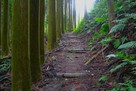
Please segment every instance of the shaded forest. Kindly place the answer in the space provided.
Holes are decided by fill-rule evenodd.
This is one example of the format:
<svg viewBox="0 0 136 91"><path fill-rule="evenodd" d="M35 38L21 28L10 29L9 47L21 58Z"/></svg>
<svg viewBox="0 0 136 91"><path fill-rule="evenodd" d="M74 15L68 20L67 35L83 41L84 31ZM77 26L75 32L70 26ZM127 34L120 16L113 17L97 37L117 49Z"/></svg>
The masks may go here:
<svg viewBox="0 0 136 91"><path fill-rule="evenodd" d="M93 9L88 12L87 7L87 0L82 0L84 8L84 16L82 17L77 11L78 0L0 0L0 91L136 91L136 35L136 0L95 0Z"/></svg>

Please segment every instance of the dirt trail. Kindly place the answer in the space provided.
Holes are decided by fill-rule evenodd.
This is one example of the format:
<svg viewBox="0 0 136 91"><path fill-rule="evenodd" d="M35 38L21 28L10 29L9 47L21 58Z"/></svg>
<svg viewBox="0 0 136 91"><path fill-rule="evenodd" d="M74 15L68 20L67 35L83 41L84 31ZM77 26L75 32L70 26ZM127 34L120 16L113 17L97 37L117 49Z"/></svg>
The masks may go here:
<svg viewBox="0 0 136 91"><path fill-rule="evenodd" d="M94 73L92 73L88 70L85 69L85 67L84 63L89 59L88 55L89 51L85 49L87 49L86 45L82 43L80 38L78 38L75 34L69 33L65 34L64 34L60 42L59 46L56 51L47 56L49 57L48 60L49 62L45 63L45 64L43 67L43 78L41 82L39 83L41 87L45 91L98 91L98 90L95 86L93 82L93 80L95 77L93 79ZM72 75L72 77L62 75L61 77L55 76L60 73L66 73ZM78 77L73 78L75 74L79 74L79 75ZM80 74L84 73L86 74L82 76L81 77ZM91 80L92 82L89 81ZM49 61L50 59L51 61ZM89 76L88 74L89 72ZM91 90L90 89L91 87Z"/></svg>

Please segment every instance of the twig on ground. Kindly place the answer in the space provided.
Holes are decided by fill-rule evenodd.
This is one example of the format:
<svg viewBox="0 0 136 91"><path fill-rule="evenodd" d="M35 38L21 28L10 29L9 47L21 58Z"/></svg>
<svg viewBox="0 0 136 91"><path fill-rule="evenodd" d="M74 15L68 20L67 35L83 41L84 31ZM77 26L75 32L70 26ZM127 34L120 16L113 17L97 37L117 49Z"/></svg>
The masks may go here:
<svg viewBox="0 0 136 91"><path fill-rule="evenodd" d="M89 63L102 53L104 51L109 47L107 46L102 49L89 60L90 61L85 62L85 65L89 64Z"/></svg>

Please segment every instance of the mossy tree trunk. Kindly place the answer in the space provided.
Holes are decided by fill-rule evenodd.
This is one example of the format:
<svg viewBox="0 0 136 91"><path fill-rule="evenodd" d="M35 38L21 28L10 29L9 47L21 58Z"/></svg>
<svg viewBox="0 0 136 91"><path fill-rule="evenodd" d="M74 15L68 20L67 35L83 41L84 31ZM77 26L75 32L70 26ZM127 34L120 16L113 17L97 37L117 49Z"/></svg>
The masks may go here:
<svg viewBox="0 0 136 91"><path fill-rule="evenodd" d="M56 25L55 12L55 0L48 0L48 5L49 5L48 9L49 7L48 13L49 11L48 16L48 24L49 22L48 27L48 45L47 43L48 47L48 51L52 51L53 49L57 47L57 43L56 39L57 41L56 36Z"/></svg>
<svg viewBox="0 0 136 91"><path fill-rule="evenodd" d="M1 45L2 44L1 48L2 46L2 57L7 56L9 52L8 39L8 0L2 0L2 31L1 29L2 33L1 35L2 35L1 41L2 41Z"/></svg>
<svg viewBox="0 0 136 91"><path fill-rule="evenodd" d="M114 9L114 1L112 0L107 0L109 13L109 28L111 29L114 25L114 23L112 22L115 18Z"/></svg>
<svg viewBox="0 0 136 91"><path fill-rule="evenodd" d="M76 3L75 5L76 1L77 0L73 0L73 28L76 28Z"/></svg>
<svg viewBox="0 0 136 91"><path fill-rule="evenodd" d="M61 31L62 33L61 22L61 17L62 19L61 14L61 0L57 0L57 14L56 23L56 27L57 39L60 39L62 34Z"/></svg>
<svg viewBox="0 0 136 91"><path fill-rule="evenodd" d="M30 3L29 9L29 13L30 11L29 16L29 27L30 33L29 31L30 37L29 35L30 41L29 39L30 43L30 56L31 72L32 82L36 83L41 77L41 73L40 62L40 33L38 25L39 23L38 24L39 18L39 0L29 0L29 5Z"/></svg>
<svg viewBox="0 0 136 91"><path fill-rule="evenodd" d="M31 86L31 79L30 62L29 55L28 32L28 0L12 0L12 6L13 4L12 11L12 91L32 91Z"/></svg>
<svg viewBox="0 0 136 91"><path fill-rule="evenodd" d="M44 24L45 10L45 0L39 0L39 24L40 38L40 61L42 65L44 62Z"/></svg>

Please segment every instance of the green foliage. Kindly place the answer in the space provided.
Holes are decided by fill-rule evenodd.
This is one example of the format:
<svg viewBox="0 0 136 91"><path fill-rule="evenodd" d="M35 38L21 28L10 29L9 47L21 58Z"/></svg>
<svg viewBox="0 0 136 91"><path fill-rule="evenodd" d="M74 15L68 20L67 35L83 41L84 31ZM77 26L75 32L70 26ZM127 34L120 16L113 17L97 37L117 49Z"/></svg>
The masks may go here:
<svg viewBox="0 0 136 91"><path fill-rule="evenodd" d="M99 79L98 81L100 82L104 82L108 80L109 79L107 75L102 75Z"/></svg>
<svg viewBox="0 0 136 91"><path fill-rule="evenodd" d="M114 24L117 24L113 27L112 27L110 31L107 30L109 29L108 22L108 13L107 0L99 0L99 1L95 6L94 10L89 13L89 19L88 21L83 23L84 24L80 24L77 30L76 29L77 32L85 29L86 28L90 29L90 32L92 36L88 43L90 45L98 44L98 43L102 46L103 46L111 44L115 47L113 49L116 51L120 49L124 49L119 52L113 53L106 56L110 61L111 57L114 62L114 59L118 60L120 61L118 61L112 65L109 71L110 73L114 73L118 77L123 75L124 73L121 72L126 72L125 74L129 75L129 74L134 75L136 75L136 60L134 55L131 55L126 52L129 50L125 51L125 49L132 48L135 48L136 46L136 41L131 41L129 40L133 40L131 38L131 31L132 33L136 33L130 29L132 29L136 27L135 21L136 17L136 14L134 9L136 6L136 0L114 0L115 12L114 11L116 18L117 19L113 20ZM135 87L131 86L133 85L128 82L126 82L121 84L115 83L115 88L110 91L135 91ZM105 82L107 79L107 78L104 74L99 80L99 82ZM122 32L127 34L128 33L129 35L127 36L126 34L125 36L121 34ZM92 49L90 50L95 50L95 46L94 46L90 48ZM130 34L129 32L125 30L129 30L130 32ZM128 67L130 69L124 69ZM110 33L107 35L105 34ZM128 41L130 41L130 42L126 42ZM100 86L101 83L99 83ZM134 39L136 38L132 38ZM121 52L123 51L125 52ZM113 33L115 34L112 34ZM128 74L127 73L128 71Z"/></svg>
<svg viewBox="0 0 136 91"><path fill-rule="evenodd" d="M114 83L114 87L115 86L111 91L136 91L136 86L135 85L136 83L133 81L127 79L125 82L120 84L121 83Z"/></svg>
<svg viewBox="0 0 136 91"><path fill-rule="evenodd" d="M106 75L102 75L98 80L98 84L97 82L98 87L99 87L109 79L110 78Z"/></svg>
<svg viewBox="0 0 136 91"><path fill-rule="evenodd" d="M83 18L78 25L77 28L74 29L73 32L78 32L82 31L85 24L85 22Z"/></svg>
<svg viewBox="0 0 136 91"><path fill-rule="evenodd" d="M4 82L3 81L8 79L5 75L8 71L9 69L10 71L11 65L11 60L9 59L2 59L4 60L0 60L0 83Z"/></svg>
<svg viewBox="0 0 136 91"><path fill-rule="evenodd" d="M102 23L105 21L106 21L106 17L101 17L103 18L99 17L97 18L96 16L95 21L97 24Z"/></svg>
<svg viewBox="0 0 136 91"><path fill-rule="evenodd" d="M127 40L127 38L125 37L123 37L119 39L115 39L114 44L113 42L114 48L117 48Z"/></svg>
<svg viewBox="0 0 136 91"><path fill-rule="evenodd" d="M110 71L112 73L126 66L131 65L136 65L136 60L134 60L134 56L132 55L130 55L126 53L120 52L116 52L116 54L111 54L106 56L109 58L113 58L111 57L117 58L123 61L121 61L121 62L111 68Z"/></svg>
<svg viewBox="0 0 136 91"><path fill-rule="evenodd" d="M126 25L124 24L118 24L113 27L112 28L109 33L111 33L123 30L124 29Z"/></svg>
<svg viewBox="0 0 136 91"><path fill-rule="evenodd" d="M95 40L102 36L102 34L98 32L95 32L93 37L91 38L94 40Z"/></svg>
<svg viewBox="0 0 136 91"><path fill-rule="evenodd" d="M126 48L124 49L129 48L136 48L136 41L132 41L128 42L119 46L118 49L123 49Z"/></svg>
<svg viewBox="0 0 136 91"><path fill-rule="evenodd" d="M9 59L4 59L6 60L1 60L0 65L0 75L4 74L10 69L11 65L11 63Z"/></svg>
<svg viewBox="0 0 136 91"><path fill-rule="evenodd" d="M114 39L111 37L105 37L105 38L101 40L102 45L106 45Z"/></svg>
<svg viewBox="0 0 136 91"><path fill-rule="evenodd" d="M111 69L110 72L112 73L123 67L127 65L127 64L128 63L124 62L122 63L121 63Z"/></svg>
<svg viewBox="0 0 136 91"><path fill-rule="evenodd" d="M127 23L128 22L128 18L124 18L120 19L117 19L113 21L113 22L121 24Z"/></svg>
<svg viewBox="0 0 136 91"><path fill-rule="evenodd" d="M105 34L109 28L109 27L108 23L104 23L104 25L103 23L100 29L100 33L102 34Z"/></svg>
<svg viewBox="0 0 136 91"><path fill-rule="evenodd" d="M129 13L131 14L126 14L126 18L127 17L131 19L136 19L136 13Z"/></svg>

